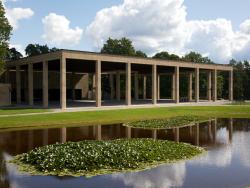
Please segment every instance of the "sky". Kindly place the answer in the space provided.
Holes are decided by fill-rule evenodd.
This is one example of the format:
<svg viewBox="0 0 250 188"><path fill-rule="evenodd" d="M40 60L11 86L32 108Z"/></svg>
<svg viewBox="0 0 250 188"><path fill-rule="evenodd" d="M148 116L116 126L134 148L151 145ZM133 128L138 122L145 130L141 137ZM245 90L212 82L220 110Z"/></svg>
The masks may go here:
<svg viewBox="0 0 250 188"><path fill-rule="evenodd" d="M30 43L46 44L51 47L89 51L99 51L103 44L109 37L116 38L126 37L132 40L136 49L144 51L150 56L161 51L166 51L180 55L184 55L191 51L195 51L207 56L217 63L228 63L230 59L245 60L250 60L250 13L248 9L250 6L250 1L244 0L145 0L59 0L2 0L6 11L6 15L13 28L10 44L11 47L16 47L19 51L23 53L26 46Z"/></svg>

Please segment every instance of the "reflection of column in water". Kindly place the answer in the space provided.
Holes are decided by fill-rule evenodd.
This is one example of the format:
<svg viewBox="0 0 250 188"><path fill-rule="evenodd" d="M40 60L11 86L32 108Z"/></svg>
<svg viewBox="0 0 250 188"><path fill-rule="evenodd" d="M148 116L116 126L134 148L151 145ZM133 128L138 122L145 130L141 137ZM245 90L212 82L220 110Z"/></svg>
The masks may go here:
<svg viewBox="0 0 250 188"><path fill-rule="evenodd" d="M231 117L229 120L229 128L228 126L229 132L229 142L231 143L232 142L233 134L233 120Z"/></svg>
<svg viewBox="0 0 250 188"><path fill-rule="evenodd" d="M131 137L131 127L126 127L126 136L129 140Z"/></svg>
<svg viewBox="0 0 250 188"><path fill-rule="evenodd" d="M67 129L68 128L64 127L60 129L60 141L61 143L65 143L67 140Z"/></svg>
<svg viewBox="0 0 250 188"><path fill-rule="evenodd" d="M189 126L189 134L191 138L193 134L193 126Z"/></svg>
<svg viewBox="0 0 250 188"><path fill-rule="evenodd" d="M213 141L214 145L216 142L216 138L217 134L216 136L217 130L217 119L214 120L213 133Z"/></svg>
<svg viewBox="0 0 250 188"><path fill-rule="evenodd" d="M94 126L94 135L96 140L101 140L102 138L102 129L101 131L102 127L101 125L96 125L98 126Z"/></svg>
<svg viewBox="0 0 250 188"><path fill-rule="evenodd" d="M116 125L116 134L115 135L119 138L121 138L121 125Z"/></svg>
<svg viewBox="0 0 250 188"><path fill-rule="evenodd" d="M208 122L208 133L209 141L211 141L213 136L212 133L212 122L210 119Z"/></svg>
<svg viewBox="0 0 250 188"><path fill-rule="evenodd" d="M199 123L196 123L195 128L195 145L198 146L199 146Z"/></svg>
<svg viewBox="0 0 250 188"><path fill-rule="evenodd" d="M42 133L43 134L42 138L43 136L43 145L48 145L48 129L44 129Z"/></svg>
<svg viewBox="0 0 250 188"><path fill-rule="evenodd" d="M29 130L28 133L28 147L29 149L33 149L34 139L34 134L33 130Z"/></svg>
<svg viewBox="0 0 250 188"><path fill-rule="evenodd" d="M21 133L22 132L18 131L16 133L16 151L18 154L21 150Z"/></svg>
<svg viewBox="0 0 250 188"><path fill-rule="evenodd" d="M155 129L153 130L152 131L152 137L153 139L157 139L157 130Z"/></svg>
<svg viewBox="0 0 250 188"><path fill-rule="evenodd" d="M174 138L176 142L179 142L179 128L174 128Z"/></svg>

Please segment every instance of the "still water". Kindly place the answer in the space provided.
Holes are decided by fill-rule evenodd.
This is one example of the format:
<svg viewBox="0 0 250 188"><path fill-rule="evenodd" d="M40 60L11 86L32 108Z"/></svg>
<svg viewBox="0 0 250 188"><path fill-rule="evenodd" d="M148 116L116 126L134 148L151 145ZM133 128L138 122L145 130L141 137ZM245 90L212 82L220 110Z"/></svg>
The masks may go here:
<svg viewBox="0 0 250 188"><path fill-rule="evenodd" d="M250 119L217 119L209 122L197 124L190 127L162 130L149 130L128 128L121 125L108 125L86 126L71 128L53 128L49 129L0 132L0 188L48 188L50 187L57 188L104 187L114 188L118 187L153 188L178 187L202 188L245 187L250 186ZM208 151L206 154L185 162L180 162L173 164L165 165L139 172L125 173L120 173L98 176L91 178L79 177L81 178L65 177L43 176L32 176L25 174L20 174L16 169L15 165L7 163L6 160L12 159L14 155L26 152L36 147L59 142L101 139L105 140L121 138L143 138L149 138L173 140L177 142L184 142L203 147Z"/></svg>

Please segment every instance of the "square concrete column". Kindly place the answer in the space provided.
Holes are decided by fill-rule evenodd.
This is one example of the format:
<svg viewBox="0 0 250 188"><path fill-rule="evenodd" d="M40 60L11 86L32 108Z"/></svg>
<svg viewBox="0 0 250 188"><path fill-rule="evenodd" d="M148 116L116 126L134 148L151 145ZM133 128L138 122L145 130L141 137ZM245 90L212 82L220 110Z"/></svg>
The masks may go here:
<svg viewBox="0 0 250 188"><path fill-rule="evenodd" d="M99 59L97 62L96 60L95 70L96 68L95 72L96 70L95 74L96 74L95 76L96 80L95 78L96 86L96 107L101 107L101 100L102 96L101 89L101 62Z"/></svg>
<svg viewBox="0 0 250 188"><path fill-rule="evenodd" d="M29 105L33 106L34 102L33 87L33 64L29 63L31 64L28 64L28 101Z"/></svg>
<svg viewBox="0 0 250 188"><path fill-rule="evenodd" d="M213 85L212 83L213 90L212 88L213 92L213 101L216 101L217 99L217 70L215 70L217 69L213 70Z"/></svg>
<svg viewBox="0 0 250 188"><path fill-rule="evenodd" d="M49 62L45 61L43 63L43 106L44 108L48 108L48 63Z"/></svg>
<svg viewBox="0 0 250 188"><path fill-rule="evenodd" d="M120 101L121 98L120 93L120 72L117 72L116 75L116 100L119 101Z"/></svg>
<svg viewBox="0 0 250 188"><path fill-rule="evenodd" d="M17 104L20 104L21 102L21 77L20 66L16 66L16 100Z"/></svg>
<svg viewBox="0 0 250 188"><path fill-rule="evenodd" d="M175 101L178 105L179 101L179 66L176 66L175 69L175 75L174 73L175 77L174 79L175 81Z"/></svg>
<svg viewBox="0 0 250 188"><path fill-rule="evenodd" d="M232 101L233 101L233 70L229 71L229 100Z"/></svg>
<svg viewBox="0 0 250 188"><path fill-rule="evenodd" d="M190 103L192 100L193 91L192 87L193 83L193 73L191 72L189 73L188 74L188 98Z"/></svg>
<svg viewBox="0 0 250 188"><path fill-rule="evenodd" d="M114 98L114 91L115 93L114 88L114 75L111 73L109 76L110 90L111 90L110 95L110 99L113 100Z"/></svg>
<svg viewBox="0 0 250 188"><path fill-rule="evenodd" d="M176 78L175 74L176 73L172 74L172 85L171 90L172 88L171 92L171 96L172 100L173 100L177 99L175 98L176 96L175 91L176 93L176 85L175 76Z"/></svg>
<svg viewBox="0 0 250 188"><path fill-rule="evenodd" d="M92 77L92 98L94 101L95 97L95 95L96 91L95 93L96 89L96 81L95 74L93 74Z"/></svg>
<svg viewBox="0 0 250 188"><path fill-rule="evenodd" d="M126 92L125 90L126 94L126 105L131 105L131 63L126 63Z"/></svg>
<svg viewBox="0 0 250 188"><path fill-rule="evenodd" d="M71 84L72 98L73 102L75 99L75 95L76 97L75 90L75 85L76 73L74 72L72 72L71 77Z"/></svg>
<svg viewBox="0 0 250 188"><path fill-rule="evenodd" d="M212 84L212 74L210 70L207 75L207 97L208 101L211 101L212 97L211 98Z"/></svg>
<svg viewBox="0 0 250 188"><path fill-rule="evenodd" d="M160 100L160 76L162 75L158 74L157 79L157 100Z"/></svg>
<svg viewBox="0 0 250 188"><path fill-rule="evenodd" d="M5 74L5 83L10 83L10 73L9 69L6 69Z"/></svg>
<svg viewBox="0 0 250 188"><path fill-rule="evenodd" d="M195 102L199 102L199 68L195 68Z"/></svg>
<svg viewBox="0 0 250 188"><path fill-rule="evenodd" d="M139 95L138 88L139 88L138 81L138 74L136 71L134 74L134 99L137 100L139 99Z"/></svg>
<svg viewBox="0 0 250 188"><path fill-rule="evenodd" d="M153 104L157 104L157 65L155 64L153 65L152 66L152 102Z"/></svg>
<svg viewBox="0 0 250 188"><path fill-rule="evenodd" d="M147 76L145 75L143 75L143 98L145 101L147 97L146 93L147 95Z"/></svg>
<svg viewBox="0 0 250 188"><path fill-rule="evenodd" d="M60 105L61 109L64 109L62 110L66 109L66 58L62 57L60 60Z"/></svg>

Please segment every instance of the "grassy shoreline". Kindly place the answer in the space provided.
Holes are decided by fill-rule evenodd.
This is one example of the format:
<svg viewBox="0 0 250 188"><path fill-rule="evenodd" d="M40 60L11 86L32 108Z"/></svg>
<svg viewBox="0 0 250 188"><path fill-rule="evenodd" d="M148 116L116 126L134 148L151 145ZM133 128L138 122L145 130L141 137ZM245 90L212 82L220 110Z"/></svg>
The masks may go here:
<svg viewBox="0 0 250 188"><path fill-rule="evenodd" d="M23 116L7 117L0 117L0 129L17 128L42 127L61 126L65 126L90 125L124 123L133 121L153 119L164 118L169 118L179 116L186 116L193 115L205 117L210 118L250 118L250 105L236 105L228 106L225 105L221 106L199 106L165 107L154 108L132 109L109 110L97 111L69 112L65 112L52 114L44 114Z"/></svg>
<svg viewBox="0 0 250 188"><path fill-rule="evenodd" d="M17 156L10 162L18 165L19 170L22 172L26 172L32 175L45 175L68 176L92 176L120 172L139 171L158 166L158 165L177 162L183 160L187 160L204 153L205 150L199 147L184 143L177 143L172 141L148 139L122 139L106 141L90 141L70 142L62 144L55 144L37 148L29 152Z"/></svg>

